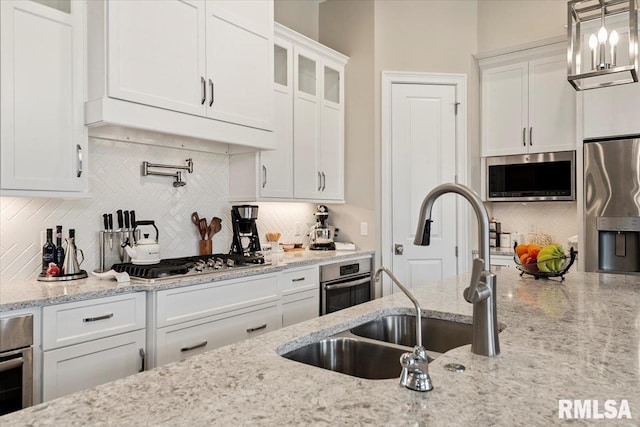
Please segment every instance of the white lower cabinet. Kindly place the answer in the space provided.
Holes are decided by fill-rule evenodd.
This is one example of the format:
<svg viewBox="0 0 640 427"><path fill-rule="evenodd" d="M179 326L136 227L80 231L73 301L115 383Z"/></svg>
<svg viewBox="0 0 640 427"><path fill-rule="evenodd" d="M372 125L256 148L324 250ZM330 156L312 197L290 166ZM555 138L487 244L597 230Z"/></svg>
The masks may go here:
<svg viewBox="0 0 640 427"><path fill-rule="evenodd" d="M156 343L157 347L156 364L160 366L171 362L183 360L191 356L245 339L252 338L259 335L279 328L281 323L280 312L277 302L248 309L235 311L225 316L218 316L158 329L156 333Z"/></svg>
<svg viewBox="0 0 640 427"><path fill-rule="evenodd" d="M127 294L43 307L42 317L43 381L42 379L43 401L49 400L115 380L144 370L146 362L146 296L145 292Z"/></svg>
<svg viewBox="0 0 640 427"><path fill-rule="evenodd" d="M282 293L282 326L284 327L307 320L314 318L319 316L320 304L319 271L317 266L309 268L299 269L283 272L280 278Z"/></svg>
<svg viewBox="0 0 640 427"><path fill-rule="evenodd" d="M511 267L515 267L516 265L514 259L514 257L510 255L491 255L490 258L490 264L493 266Z"/></svg>
<svg viewBox="0 0 640 427"><path fill-rule="evenodd" d="M282 324L282 308L277 274L266 274L159 291L152 296L155 309L154 331L150 331L155 346L152 358L157 366L185 359L196 354L259 335L280 328Z"/></svg>
<svg viewBox="0 0 640 427"><path fill-rule="evenodd" d="M145 344L146 338L145 329L132 332L44 352L43 361L43 402L83 390L140 372L145 369Z"/></svg>

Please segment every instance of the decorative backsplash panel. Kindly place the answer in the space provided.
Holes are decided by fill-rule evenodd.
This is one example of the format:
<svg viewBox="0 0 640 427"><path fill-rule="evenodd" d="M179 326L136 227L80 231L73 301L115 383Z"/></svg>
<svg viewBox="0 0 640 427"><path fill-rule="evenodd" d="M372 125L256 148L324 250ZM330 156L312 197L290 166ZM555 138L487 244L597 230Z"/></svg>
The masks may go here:
<svg viewBox="0 0 640 427"><path fill-rule="evenodd" d="M577 213L577 202L542 202L528 203L508 202L506 203L492 203L492 215L496 217L503 231L518 232L524 236L525 240L530 232L542 232L548 234L557 242L565 246L568 239L573 236L578 234Z"/></svg>
<svg viewBox="0 0 640 427"><path fill-rule="evenodd" d="M223 229L213 237L213 252L228 252L231 240L231 230L229 196L229 163L226 155L91 138L89 146L89 190L92 195L91 199L71 199L0 197L0 283L12 279L35 278L40 271L44 229L62 225L66 237L70 228L76 228L76 245L84 251L85 260L81 267L89 272L99 267L99 231L103 228L102 213L114 213L114 228L116 209L135 210L137 220L154 219L159 230L159 241L163 258L197 255L199 235L191 220L191 213L195 211L209 220L214 216L222 218ZM260 204L258 224L261 240L267 230L283 233L283 239L296 239L296 223L313 223L315 206L308 204L267 204ZM141 176L141 163L146 160L153 163L182 164L189 156L194 160L194 173L184 175L187 186L174 189L171 177ZM106 266L119 262L116 245L107 258Z"/></svg>

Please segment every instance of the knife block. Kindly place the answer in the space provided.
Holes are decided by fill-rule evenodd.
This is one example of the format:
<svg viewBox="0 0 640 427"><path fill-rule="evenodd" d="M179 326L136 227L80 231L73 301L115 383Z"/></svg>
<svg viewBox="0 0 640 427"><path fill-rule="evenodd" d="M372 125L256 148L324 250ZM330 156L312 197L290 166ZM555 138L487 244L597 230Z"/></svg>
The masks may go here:
<svg viewBox="0 0 640 427"><path fill-rule="evenodd" d="M210 255L213 253L212 250L212 240L200 240L199 243L199 254L202 255Z"/></svg>

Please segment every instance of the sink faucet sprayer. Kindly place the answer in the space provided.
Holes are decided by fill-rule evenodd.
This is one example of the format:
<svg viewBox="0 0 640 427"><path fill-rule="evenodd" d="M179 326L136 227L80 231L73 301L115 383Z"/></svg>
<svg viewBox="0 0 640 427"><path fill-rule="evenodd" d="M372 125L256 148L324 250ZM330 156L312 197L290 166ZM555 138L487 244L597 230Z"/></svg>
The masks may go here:
<svg viewBox="0 0 640 427"><path fill-rule="evenodd" d="M463 294L466 301L473 304L472 352L479 355L488 356L496 356L500 354L497 323L496 288L496 275L490 271L489 248L489 216L477 193L465 186L454 183L446 183L436 187L426 196L422 204L414 244L424 246L429 246L430 242L431 217L433 204L438 197L447 193L456 193L466 198L473 207L478 219L479 229L479 246L480 258L474 260L473 264L470 284Z"/></svg>
<svg viewBox="0 0 640 427"><path fill-rule="evenodd" d="M400 379L400 385L415 391L429 391L433 389L431 379L428 373L428 361L426 351L422 344L422 335L421 320L422 311L418 302L410 292L395 276L391 271L384 267L380 267L375 273L374 280L378 281L382 272L385 272L391 279L405 294L410 299L414 305L416 310L416 345L413 353L404 353L399 360L402 366L402 371Z"/></svg>

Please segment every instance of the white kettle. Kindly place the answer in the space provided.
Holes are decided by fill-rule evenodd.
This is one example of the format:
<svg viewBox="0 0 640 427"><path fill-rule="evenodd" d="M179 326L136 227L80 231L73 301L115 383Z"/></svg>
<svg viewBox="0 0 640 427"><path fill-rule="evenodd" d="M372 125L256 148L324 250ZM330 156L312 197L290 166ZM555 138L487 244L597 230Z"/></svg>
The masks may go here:
<svg viewBox="0 0 640 427"><path fill-rule="evenodd" d="M133 248L131 246L128 238L122 245L131 259L132 263L136 265L146 265L155 264L160 262L160 247L158 243L159 232L153 220L144 220L142 221L136 221L133 232L134 242ZM136 228L143 225L152 225L156 232L156 239L149 238L149 234L143 234L143 238L136 240Z"/></svg>

